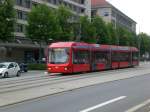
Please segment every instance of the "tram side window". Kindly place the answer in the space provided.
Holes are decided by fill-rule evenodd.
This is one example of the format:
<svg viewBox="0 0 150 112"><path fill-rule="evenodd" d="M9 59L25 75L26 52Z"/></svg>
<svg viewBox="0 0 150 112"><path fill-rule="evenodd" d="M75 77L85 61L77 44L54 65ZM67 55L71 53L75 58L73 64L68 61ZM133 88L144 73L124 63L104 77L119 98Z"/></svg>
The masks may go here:
<svg viewBox="0 0 150 112"><path fill-rule="evenodd" d="M139 55L138 52L133 52L132 56L132 60L136 60L134 61L138 60Z"/></svg>
<svg viewBox="0 0 150 112"><path fill-rule="evenodd" d="M88 64L89 62L89 51L83 50L75 50L73 53L73 64Z"/></svg>
<svg viewBox="0 0 150 112"><path fill-rule="evenodd" d="M119 53L117 52L112 52L111 57L112 55L112 61L115 62L119 62L120 61L119 57Z"/></svg>
<svg viewBox="0 0 150 112"><path fill-rule="evenodd" d="M129 61L130 59L130 54L129 53L121 52L120 55L120 61Z"/></svg>
<svg viewBox="0 0 150 112"><path fill-rule="evenodd" d="M108 52L95 52L95 62L98 63L107 63L108 61Z"/></svg>

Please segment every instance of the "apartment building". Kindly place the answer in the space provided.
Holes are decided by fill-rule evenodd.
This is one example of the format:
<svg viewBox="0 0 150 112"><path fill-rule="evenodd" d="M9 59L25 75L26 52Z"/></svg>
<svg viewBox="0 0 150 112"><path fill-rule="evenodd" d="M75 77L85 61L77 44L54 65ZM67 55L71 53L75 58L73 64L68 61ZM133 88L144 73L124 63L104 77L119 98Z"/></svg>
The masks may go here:
<svg viewBox="0 0 150 112"><path fill-rule="evenodd" d="M126 15L122 12L107 1L105 0L93 0L91 1L92 7L91 15L92 17L96 15L97 15L101 16L106 23L110 22L111 23L113 24L116 29L116 26L122 26L126 28L130 31L136 32L136 22L132 19Z"/></svg>
<svg viewBox="0 0 150 112"><path fill-rule="evenodd" d="M57 9L60 4L63 4L71 9L72 13L73 13L78 16L82 16L85 15L89 16L90 19L91 15L91 0L15 0L15 4L14 9L16 10L17 22L14 34L15 34L15 41L12 43L4 43L0 42L0 61L5 61L3 60L12 61L16 60L14 61L22 62L23 60L28 62L37 61L39 58L39 50L42 46L43 49L46 45L45 45L39 46L41 45L37 42L34 42L29 39L25 37L25 26L27 23L27 15L31 10L32 7L37 5L40 4L45 4L50 7L55 9L56 7Z"/></svg>

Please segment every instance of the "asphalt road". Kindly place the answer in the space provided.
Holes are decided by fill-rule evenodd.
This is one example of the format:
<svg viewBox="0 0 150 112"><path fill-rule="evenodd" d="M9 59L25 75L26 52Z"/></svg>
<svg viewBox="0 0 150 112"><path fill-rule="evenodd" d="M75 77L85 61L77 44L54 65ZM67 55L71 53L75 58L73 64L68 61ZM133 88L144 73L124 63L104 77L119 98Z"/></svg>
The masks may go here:
<svg viewBox="0 0 150 112"><path fill-rule="evenodd" d="M34 100L27 101L22 103L16 104L10 106L2 107L0 108L0 112L124 112L133 107L143 102L148 99L150 99L150 74L146 75L117 81L109 82L79 89L57 94L44 97Z"/></svg>

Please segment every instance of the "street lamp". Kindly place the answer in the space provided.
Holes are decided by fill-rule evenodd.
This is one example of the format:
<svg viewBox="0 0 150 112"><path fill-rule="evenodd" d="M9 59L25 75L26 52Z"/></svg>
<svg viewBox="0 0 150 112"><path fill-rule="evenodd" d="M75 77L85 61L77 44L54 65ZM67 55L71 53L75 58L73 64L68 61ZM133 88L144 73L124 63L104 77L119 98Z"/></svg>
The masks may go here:
<svg viewBox="0 0 150 112"><path fill-rule="evenodd" d="M138 39L138 43L139 55L139 62L141 58L141 40L142 42L140 35L140 24L139 26L139 34Z"/></svg>
<svg viewBox="0 0 150 112"><path fill-rule="evenodd" d="M138 38L138 43L139 55L139 60L140 62L141 54L141 43L140 32Z"/></svg>
<svg viewBox="0 0 150 112"><path fill-rule="evenodd" d="M79 42L81 38L81 23L80 22L76 24L79 24L79 26L77 34L76 41Z"/></svg>
<svg viewBox="0 0 150 112"><path fill-rule="evenodd" d="M81 29L80 16L80 10L78 8L77 13L78 19L77 24L79 24L79 28L77 34L76 41L79 42L81 38Z"/></svg>
<svg viewBox="0 0 150 112"><path fill-rule="evenodd" d="M41 46L42 43L40 38L36 40L39 42L39 64L41 62L42 56L42 44ZM44 26L40 24L36 26L39 28L39 29L43 27Z"/></svg>

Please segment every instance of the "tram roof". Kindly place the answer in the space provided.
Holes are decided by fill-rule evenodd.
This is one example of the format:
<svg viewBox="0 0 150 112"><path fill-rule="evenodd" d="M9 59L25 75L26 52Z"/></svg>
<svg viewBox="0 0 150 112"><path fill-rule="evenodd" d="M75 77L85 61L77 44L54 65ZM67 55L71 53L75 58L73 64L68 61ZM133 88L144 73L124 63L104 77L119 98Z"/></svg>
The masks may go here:
<svg viewBox="0 0 150 112"><path fill-rule="evenodd" d="M135 47L131 47L131 50L134 51L140 51Z"/></svg>
<svg viewBox="0 0 150 112"><path fill-rule="evenodd" d="M66 47L79 46L90 46L90 44L82 42L55 42L57 43L53 43L48 47Z"/></svg>
<svg viewBox="0 0 150 112"><path fill-rule="evenodd" d="M110 50L110 49L114 51L118 50L116 51L120 50L118 51L130 51L130 50L134 51L138 51L139 50L135 47L122 46L112 45L106 45L94 44L90 44L82 42L57 42L56 43L52 43L52 44L48 46L50 47L57 47L55 48L60 47L69 47L84 48L90 48L91 47L95 49L99 49Z"/></svg>

